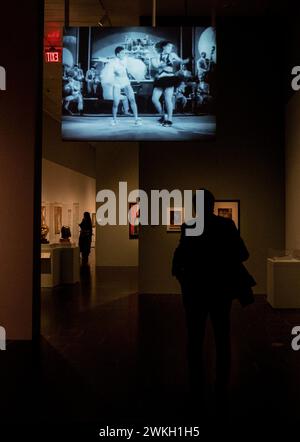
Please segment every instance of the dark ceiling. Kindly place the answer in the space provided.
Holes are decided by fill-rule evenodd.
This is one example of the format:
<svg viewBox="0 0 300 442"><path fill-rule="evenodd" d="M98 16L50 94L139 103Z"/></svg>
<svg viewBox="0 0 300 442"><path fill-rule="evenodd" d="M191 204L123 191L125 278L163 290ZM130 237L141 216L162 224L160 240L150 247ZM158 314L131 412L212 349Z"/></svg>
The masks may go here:
<svg viewBox="0 0 300 442"><path fill-rule="evenodd" d="M210 16L213 8L218 16L252 16L267 15L272 13L277 14L284 14L288 2L282 2L278 0L156 0L157 4L157 15L172 16L184 15L197 16ZM138 24L138 17L152 14L152 0L69 0L70 8L70 24L79 25L96 25L103 12L102 4L108 12L113 25L119 25ZM46 21L64 21L64 6L65 0L45 0L45 17Z"/></svg>

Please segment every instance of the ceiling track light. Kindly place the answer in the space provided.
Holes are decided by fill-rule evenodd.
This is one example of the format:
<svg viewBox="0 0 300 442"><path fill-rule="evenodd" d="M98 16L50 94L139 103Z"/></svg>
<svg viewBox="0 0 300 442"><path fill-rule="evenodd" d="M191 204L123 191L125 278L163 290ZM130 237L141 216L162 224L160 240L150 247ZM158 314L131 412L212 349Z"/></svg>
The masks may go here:
<svg viewBox="0 0 300 442"><path fill-rule="evenodd" d="M108 19L107 14L106 14L102 16L99 21L98 24L100 27L104 27L104 24L107 19Z"/></svg>
<svg viewBox="0 0 300 442"><path fill-rule="evenodd" d="M107 10L102 0L98 0L104 15L101 17L98 23L99 26L102 27L104 26L105 21L107 21L108 22L110 26L112 26L112 22L111 21Z"/></svg>

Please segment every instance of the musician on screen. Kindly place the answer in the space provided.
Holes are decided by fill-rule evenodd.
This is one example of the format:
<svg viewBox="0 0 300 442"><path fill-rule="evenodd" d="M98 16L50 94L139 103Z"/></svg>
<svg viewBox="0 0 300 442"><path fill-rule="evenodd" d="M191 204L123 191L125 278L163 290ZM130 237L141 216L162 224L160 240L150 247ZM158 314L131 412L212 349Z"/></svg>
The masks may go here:
<svg viewBox="0 0 300 442"><path fill-rule="evenodd" d="M210 59L207 58L207 54L205 51L201 51L200 56L196 64L197 68L197 72L198 78L200 83L204 82L206 83L210 83L211 79L211 74L213 73L215 66L214 59L214 55L216 50L216 46L212 46L210 55Z"/></svg>
<svg viewBox="0 0 300 442"><path fill-rule="evenodd" d="M209 71L210 65L208 58L207 60L207 55L205 51L201 52L200 57L197 62L197 70L199 81L205 81L206 75Z"/></svg>
<svg viewBox="0 0 300 442"><path fill-rule="evenodd" d="M113 116L112 126L118 125L117 115L118 107L120 102L123 98L122 94L125 94L129 101L134 117L135 125L141 125L141 120L138 116L138 112L134 92L132 88L128 74L128 59L124 47L118 46L115 50L115 58L109 60L101 72L101 82L104 93L108 97L111 95L113 102L112 112Z"/></svg>
<svg viewBox="0 0 300 442"><path fill-rule="evenodd" d="M74 115L74 114L69 108L69 107L72 102L76 104L79 115L83 115L83 98L81 90L82 87L80 81L74 79L75 74L73 70L70 70L67 75L67 83L64 87L64 94L65 94L63 102L64 106L64 110L70 115Z"/></svg>
<svg viewBox="0 0 300 442"><path fill-rule="evenodd" d="M153 85L154 87L152 95L152 101L157 111L161 116L159 120L159 123L166 127L171 127L173 123L172 121L173 115L173 100L174 88L178 86L181 82L181 79L175 75L174 69L176 63L188 63L190 59L182 59L174 52L173 45L170 41L161 41L154 46L157 52L157 57L152 59L152 64L158 71ZM162 105L160 100L163 93L165 104L166 112L163 112Z"/></svg>

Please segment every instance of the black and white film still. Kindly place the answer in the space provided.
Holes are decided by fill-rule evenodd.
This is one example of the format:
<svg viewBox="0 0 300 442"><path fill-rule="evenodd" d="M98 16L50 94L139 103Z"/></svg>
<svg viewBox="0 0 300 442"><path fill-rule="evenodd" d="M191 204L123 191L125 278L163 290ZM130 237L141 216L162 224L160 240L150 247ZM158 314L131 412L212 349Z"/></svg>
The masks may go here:
<svg viewBox="0 0 300 442"><path fill-rule="evenodd" d="M111 140L137 140L177 141L187 140L214 139L216 131L215 109L216 105L216 76L217 58L215 29L211 27L170 27L166 28L138 27L116 28L69 28L65 31L63 44L62 97L62 137L66 140L86 140L90 141Z"/></svg>

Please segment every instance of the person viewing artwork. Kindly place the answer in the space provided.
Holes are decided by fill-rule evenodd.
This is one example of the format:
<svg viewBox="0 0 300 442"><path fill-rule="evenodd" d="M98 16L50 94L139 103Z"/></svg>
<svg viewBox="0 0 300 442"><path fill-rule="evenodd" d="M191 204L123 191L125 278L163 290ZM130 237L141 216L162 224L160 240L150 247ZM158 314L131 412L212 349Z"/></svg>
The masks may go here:
<svg viewBox="0 0 300 442"><path fill-rule="evenodd" d="M249 257L249 253L232 219L214 215L215 198L209 190L204 189L204 214L196 213L196 217L204 216L204 233L199 236L186 236L187 223L182 225L182 232L179 244L174 253L172 265L172 273L177 279L181 286L183 304L186 316L188 369L191 399L198 404L205 398L206 383L204 349L204 341L207 318L210 316L214 333L216 352L216 373L214 389L215 396L219 404L227 405L230 383L231 353L231 337L230 332L232 299L238 298L242 306L246 306L254 302L252 288L256 283L243 264ZM196 200L194 196L193 204L196 212Z"/></svg>
<svg viewBox="0 0 300 442"><path fill-rule="evenodd" d="M87 265L91 247L92 235L93 235L92 228L92 224L91 217L89 212L84 212L83 218L80 224L79 225L80 229L79 244L80 252L82 256L82 263L83 265Z"/></svg>
<svg viewBox="0 0 300 442"><path fill-rule="evenodd" d="M188 63L190 59L181 59L174 51L172 42L165 40L166 41L161 41L154 46L157 52L157 57L152 59L152 64L158 71L153 86L152 101L157 111L161 116L158 121L161 124L166 127L172 126L173 122L173 102L174 88L178 86L181 82L180 78L175 75L174 68L175 63ZM164 113L160 99L163 94L166 111Z"/></svg>
<svg viewBox="0 0 300 442"><path fill-rule="evenodd" d="M134 125L141 125L141 120L138 116L138 111L134 93L129 79L127 67L128 67L128 63L124 47L119 46L115 48L115 58L108 61L101 74L101 81L102 85L110 85L112 89L113 106L112 109L113 118L112 125L115 126L118 124L117 115L119 104L122 99L122 91L128 99L134 116Z"/></svg>

